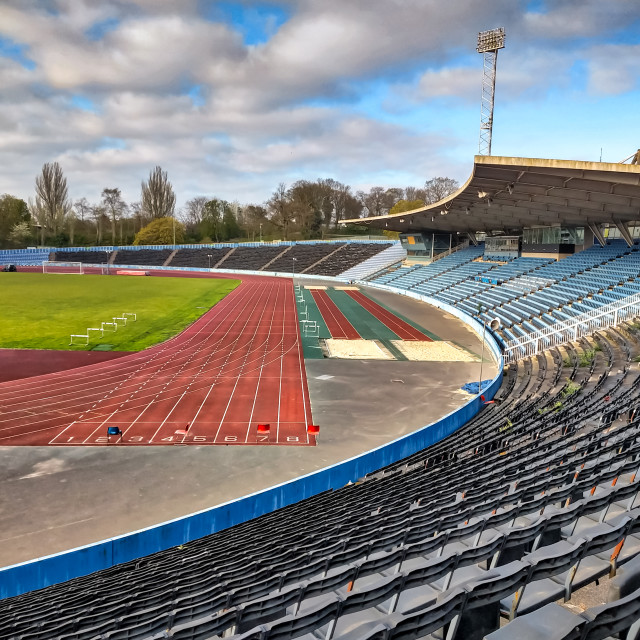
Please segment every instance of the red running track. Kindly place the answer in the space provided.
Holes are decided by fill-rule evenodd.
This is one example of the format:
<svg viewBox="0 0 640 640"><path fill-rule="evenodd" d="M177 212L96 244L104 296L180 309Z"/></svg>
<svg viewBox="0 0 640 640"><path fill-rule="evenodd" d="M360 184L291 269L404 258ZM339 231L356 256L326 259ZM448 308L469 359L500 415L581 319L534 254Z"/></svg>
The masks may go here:
<svg viewBox="0 0 640 640"><path fill-rule="evenodd" d="M0 445L107 445L107 426L118 426L123 432L122 440L111 435L111 445L186 444L262 444L315 445L315 437L307 435L307 426L312 420L293 286L289 279L265 278L243 278L243 283L178 336L144 351L112 361L26 379L0 384ZM270 434L257 434L257 423L270 423ZM189 423L188 433L178 433Z"/></svg>
<svg viewBox="0 0 640 640"><path fill-rule="evenodd" d="M349 290L345 292L381 322L396 334L401 340L433 341L430 337L398 317L394 314L375 302L359 291Z"/></svg>
<svg viewBox="0 0 640 640"><path fill-rule="evenodd" d="M361 339L360 335L325 291L326 290L310 289L315 302L332 337L336 339Z"/></svg>

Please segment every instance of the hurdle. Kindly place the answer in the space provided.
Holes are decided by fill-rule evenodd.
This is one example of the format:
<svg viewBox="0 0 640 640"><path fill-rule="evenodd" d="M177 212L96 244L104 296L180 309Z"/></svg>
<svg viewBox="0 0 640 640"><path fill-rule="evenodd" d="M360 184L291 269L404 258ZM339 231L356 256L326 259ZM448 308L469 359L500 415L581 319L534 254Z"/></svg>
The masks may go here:
<svg viewBox="0 0 640 640"><path fill-rule="evenodd" d="M117 323L113 322L101 322L101 327L103 331L113 331L113 332L117 331L118 325ZM112 329L108 329L104 327L113 327Z"/></svg>
<svg viewBox="0 0 640 640"><path fill-rule="evenodd" d="M85 346L87 346L89 342L89 335L87 334L70 334L70 342L69 344L70 346L74 344L74 338L84 338L86 341L84 345Z"/></svg>
<svg viewBox="0 0 640 640"><path fill-rule="evenodd" d="M122 317L129 318L133 317L133 321L136 322L137 320L137 314L132 312L124 312L122 315Z"/></svg>
<svg viewBox="0 0 640 640"><path fill-rule="evenodd" d="M87 335L89 335L89 332L94 331L100 332L100 337L103 337L104 331L102 328L87 328Z"/></svg>
<svg viewBox="0 0 640 640"><path fill-rule="evenodd" d="M116 324L117 326L118 321L123 321L125 327L127 323L127 318L125 317L113 317L112 319Z"/></svg>
<svg viewBox="0 0 640 640"><path fill-rule="evenodd" d="M303 332L303 336L310 337L319 337L319 327L316 321L312 320L301 320Z"/></svg>

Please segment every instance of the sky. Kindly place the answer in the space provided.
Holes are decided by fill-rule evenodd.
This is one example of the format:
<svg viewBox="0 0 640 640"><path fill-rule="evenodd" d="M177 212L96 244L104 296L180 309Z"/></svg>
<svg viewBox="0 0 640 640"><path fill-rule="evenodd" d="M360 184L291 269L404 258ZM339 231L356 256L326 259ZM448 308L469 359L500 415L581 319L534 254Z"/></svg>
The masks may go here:
<svg viewBox="0 0 640 640"><path fill-rule="evenodd" d="M640 0L274 0L269 2L184 0L0 0L0 192L27 199L34 196L34 180L45 162L59 161L67 178L71 198L98 202L103 188L119 187L129 203L140 199L140 184L157 164L167 171L180 206L194 196L212 196L247 204L265 202L280 183L331 177L354 188L422 186L427 179L444 175L464 182L470 173L479 138L482 56L475 51L478 31L504 26L507 46L499 52L492 153L498 155L619 162L640 147Z"/></svg>

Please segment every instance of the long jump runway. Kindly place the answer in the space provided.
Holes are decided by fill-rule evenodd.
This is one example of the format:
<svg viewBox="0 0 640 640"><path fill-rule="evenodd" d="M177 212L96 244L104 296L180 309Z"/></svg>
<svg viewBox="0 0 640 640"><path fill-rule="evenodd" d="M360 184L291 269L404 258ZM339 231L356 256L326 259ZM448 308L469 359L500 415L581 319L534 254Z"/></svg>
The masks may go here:
<svg viewBox="0 0 640 640"><path fill-rule="evenodd" d="M177 337L144 351L112 361L61 372L0 384L0 445L127 445L224 444L228 445L253 444L316 445L315 437L306 433L312 418L292 283L289 279L262 278L244 280L237 288ZM107 427L118 427L123 435L107 437ZM270 424L270 431L258 433L257 424Z"/></svg>

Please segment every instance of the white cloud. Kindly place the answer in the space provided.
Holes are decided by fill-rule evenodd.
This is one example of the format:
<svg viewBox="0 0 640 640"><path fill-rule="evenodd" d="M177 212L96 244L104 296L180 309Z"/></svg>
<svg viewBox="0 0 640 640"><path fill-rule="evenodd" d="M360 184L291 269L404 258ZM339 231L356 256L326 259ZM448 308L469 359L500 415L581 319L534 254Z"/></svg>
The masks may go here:
<svg viewBox="0 0 640 640"><path fill-rule="evenodd" d="M640 70L638 64L638 60L640 56L640 45L607 45L593 48L588 54L589 82L589 89L592 94L598 94L617 95L637 89L640 83Z"/></svg>
<svg viewBox="0 0 640 640"><path fill-rule="evenodd" d="M59 160L68 176L72 195L97 200L104 186L119 186L129 200L139 199L140 182L157 163L167 169L182 202L199 192L262 202L279 182L328 175L355 187L370 184L421 184L426 177L447 173L463 181L478 140L461 134L441 103L454 104L476 123L480 90L481 60L474 50L477 31L505 24L508 48L499 57L498 96L503 105L537 103L552 92L570 87L570 67L587 59L591 93L615 95L637 89L638 46L616 44L615 32L639 17L638 3L621 0L554 0L545 14L526 13L524 1L420 0L291 0L287 5L292 15L263 45L245 46L239 28L200 17L198 1L152 0L94 2L90 0L4 0L0 34L26 46L25 55L37 65L32 71L7 58L0 58L0 163L0 189L26 198L33 193L33 179L45 161ZM72 95L87 97L96 105L96 113L73 108ZM360 92L372 85L381 86L380 97L366 101ZM91 41L86 31L109 20L103 36ZM196 107L186 92L197 83L204 103ZM415 125L426 108L434 111L427 124ZM110 148L105 139L123 140L122 148ZM402 102L402 109L384 111L391 102ZM598 34L597 44L582 40Z"/></svg>

